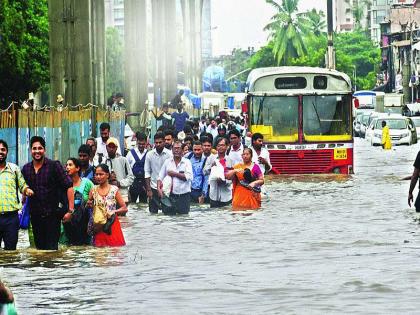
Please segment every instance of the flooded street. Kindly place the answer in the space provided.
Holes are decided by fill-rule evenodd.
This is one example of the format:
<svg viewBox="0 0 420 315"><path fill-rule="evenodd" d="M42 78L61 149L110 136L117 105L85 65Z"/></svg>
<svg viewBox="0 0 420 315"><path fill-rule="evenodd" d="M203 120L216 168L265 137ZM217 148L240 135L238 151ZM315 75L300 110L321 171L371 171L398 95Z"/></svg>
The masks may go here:
<svg viewBox="0 0 420 315"><path fill-rule="evenodd" d="M395 314L420 313L420 227L414 209L407 206L408 182L400 179L412 173L412 166L420 145L398 147L389 152L369 145L363 140L355 139L355 175L351 177L309 176L278 178L269 182L266 188L268 195L261 211L234 214L229 210L193 209L189 216L168 217L151 215L144 209L130 208L128 216L121 221L128 246L115 249L100 249L88 247L64 248L57 252L49 253L28 249L27 235L22 232L18 251L14 253L0 252L0 276L14 292L18 311L22 314L102 314L106 312L120 314L264 314L382 313Z"/></svg>

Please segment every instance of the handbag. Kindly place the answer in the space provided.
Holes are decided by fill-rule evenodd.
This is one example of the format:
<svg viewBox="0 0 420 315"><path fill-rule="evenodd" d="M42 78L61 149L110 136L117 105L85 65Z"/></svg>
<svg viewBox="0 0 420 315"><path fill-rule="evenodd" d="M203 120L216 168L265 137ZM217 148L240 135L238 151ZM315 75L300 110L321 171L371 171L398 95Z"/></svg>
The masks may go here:
<svg viewBox="0 0 420 315"><path fill-rule="evenodd" d="M101 232L103 228L103 226L107 221L107 213L105 204L98 199L98 193L96 187L95 187L93 191L94 202L93 209L92 218L93 216L93 230L94 234Z"/></svg>
<svg viewBox="0 0 420 315"><path fill-rule="evenodd" d="M20 210L18 214L19 216L19 225L20 229L28 229L30 224L30 220L29 207L28 202L29 204L29 199L27 198L23 206L21 212Z"/></svg>

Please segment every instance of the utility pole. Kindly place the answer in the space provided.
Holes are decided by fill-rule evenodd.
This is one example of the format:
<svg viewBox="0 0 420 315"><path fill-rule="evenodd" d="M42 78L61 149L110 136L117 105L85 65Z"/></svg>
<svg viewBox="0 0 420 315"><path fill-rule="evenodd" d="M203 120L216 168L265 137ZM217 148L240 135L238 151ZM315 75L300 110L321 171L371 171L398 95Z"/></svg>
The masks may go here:
<svg viewBox="0 0 420 315"><path fill-rule="evenodd" d="M333 0L327 0L327 12L328 32L328 44L326 60L326 65L328 69L335 69L335 53L333 43Z"/></svg>

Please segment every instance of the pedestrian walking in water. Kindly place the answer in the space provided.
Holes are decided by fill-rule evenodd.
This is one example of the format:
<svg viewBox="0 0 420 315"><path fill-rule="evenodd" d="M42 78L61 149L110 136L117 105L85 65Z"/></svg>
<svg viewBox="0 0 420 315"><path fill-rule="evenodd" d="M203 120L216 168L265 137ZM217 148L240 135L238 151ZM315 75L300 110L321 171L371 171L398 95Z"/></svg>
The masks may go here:
<svg viewBox="0 0 420 315"><path fill-rule="evenodd" d="M263 135L260 133L256 133L252 135L252 148L251 146L252 152L253 162L259 165L260 168L263 174L267 174L272 168L271 164L270 159L269 153L267 149L263 147Z"/></svg>
<svg viewBox="0 0 420 315"><path fill-rule="evenodd" d="M96 146L97 144L96 157L93 159L98 161L98 163L104 163L105 160L108 156L107 148L106 147L108 139L111 137L111 132L110 130L111 128L109 124L105 122L100 124L100 137L96 138ZM118 146L118 150L117 152L121 155L122 155L122 151L119 145Z"/></svg>
<svg viewBox="0 0 420 315"><path fill-rule="evenodd" d="M392 146L389 127L387 125L385 120L383 121L382 122L382 146L384 150L389 150L393 147Z"/></svg>
<svg viewBox="0 0 420 315"><path fill-rule="evenodd" d="M249 209L257 209L261 207L261 187L264 183L264 176L258 164L253 162L253 150L250 148L244 148L242 155L243 162L235 165L233 170L226 173L226 178L233 180L234 184L233 193L232 206L234 210Z"/></svg>
<svg viewBox="0 0 420 315"><path fill-rule="evenodd" d="M72 182L65 172L59 161L53 161L45 157L46 152L45 141L42 137L34 136L30 141L32 161L23 166L22 173L28 186L34 191L33 195L29 197L29 204L31 221L36 249L51 250L57 250L60 233L61 221L66 211L70 213L74 211L74 194ZM61 203L63 207L59 206Z"/></svg>
<svg viewBox="0 0 420 315"><path fill-rule="evenodd" d="M89 197L89 192L94 186L91 180L87 178L81 178L80 174L81 172L81 165L79 160L75 158L69 158L66 164L66 170L72 181L74 193L74 210L65 214L63 218L63 224L66 244L71 245L86 245L90 244L90 238L88 235L87 230L90 217L90 213L86 205Z"/></svg>
<svg viewBox="0 0 420 315"><path fill-rule="evenodd" d="M217 151L218 155L212 165L211 172L209 178L209 184L210 188L209 192L210 202L210 207L223 207L231 204L232 196L232 181L226 178L225 174L234 167L231 160L226 154L229 143L226 138L220 138L216 146Z"/></svg>
<svg viewBox="0 0 420 315"><path fill-rule="evenodd" d="M122 196L119 191L118 187L108 183L111 175L109 168L106 164L100 164L95 171L95 182L98 183L89 193L89 206L93 206L93 220L94 232L93 245L98 247L119 246L125 246L125 241L119 220L117 215L125 215L128 210Z"/></svg>
<svg viewBox="0 0 420 315"><path fill-rule="evenodd" d="M18 166L7 161L8 149L8 145L4 140L0 140L0 247L3 241L4 243L4 250L15 250L17 245L18 239L19 223L18 212L21 208L21 204L19 198L19 192L27 196L32 196L33 192L27 185Z"/></svg>
<svg viewBox="0 0 420 315"><path fill-rule="evenodd" d="M105 160L105 164L109 167L111 174L110 183L118 187L123 198L126 203L130 202L129 201L129 188L134 180L134 176L132 170L128 161L126 157L119 155L118 150L119 144L117 139L111 136L107 141L106 148L108 155L107 159Z"/></svg>
<svg viewBox="0 0 420 315"><path fill-rule="evenodd" d="M158 213L158 209L161 208L160 196L159 196L157 188L157 183L160 171L163 165L166 160L172 157L172 152L164 147L164 139L165 137L163 133L159 132L154 135L154 149L147 154L144 167L145 173L145 181L148 199L149 199L149 209L150 213Z"/></svg>
<svg viewBox="0 0 420 315"><path fill-rule="evenodd" d="M90 159L91 152L91 148L88 144L83 144L79 147L78 152L80 167L80 177L90 179L88 180L93 181L94 175L94 167L89 163Z"/></svg>
<svg viewBox="0 0 420 315"><path fill-rule="evenodd" d="M136 140L137 146L129 151L126 157L131 168L134 176L134 180L132 185L129 190L130 196L130 200L133 202L137 202L138 197L140 202L147 202L147 198L145 182L145 175L144 168L146 157L148 151L146 147L148 142L146 134L138 132L136 134Z"/></svg>
<svg viewBox="0 0 420 315"><path fill-rule="evenodd" d="M413 163L414 168L413 173L411 177L411 179L408 196L408 203L410 207L413 202L413 192L416 186L420 176L420 151L419 151L416 157L414 164ZM420 212L420 193L419 193L414 204L416 211L416 212Z"/></svg>
<svg viewBox="0 0 420 315"><path fill-rule="evenodd" d="M191 182L193 174L191 163L189 159L183 157L181 142L175 140L172 151L173 157L166 159L159 173L158 182L158 192L160 197L163 198L163 190L162 188L164 179L168 176L171 182L169 195L170 205L163 203L162 208L163 212L168 215L183 214L188 214L190 209Z"/></svg>

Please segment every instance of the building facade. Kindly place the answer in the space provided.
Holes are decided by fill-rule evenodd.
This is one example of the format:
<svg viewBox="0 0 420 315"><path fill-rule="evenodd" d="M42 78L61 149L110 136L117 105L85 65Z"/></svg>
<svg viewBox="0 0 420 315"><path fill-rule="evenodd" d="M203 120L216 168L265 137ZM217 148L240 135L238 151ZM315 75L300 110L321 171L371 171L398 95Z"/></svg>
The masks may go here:
<svg viewBox="0 0 420 315"><path fill-rule="evenodd" d="M114 27L117 28L122 39L124 36L124 0L105 0L105 26L106 28L110 27Z"/></svg>
<svg viewBox="0 0 420 315"><path fill-rule="evenodd" d="M407 104L420 102L420 84L419 80L420 66L420 0L415 1L411 0L407 3L392 6L389 12L389 18L381 23L381 39L380 43L382 52L382 74L384 78L384 90L387 92L402 92L404 95L404 102Z"/></svg>

